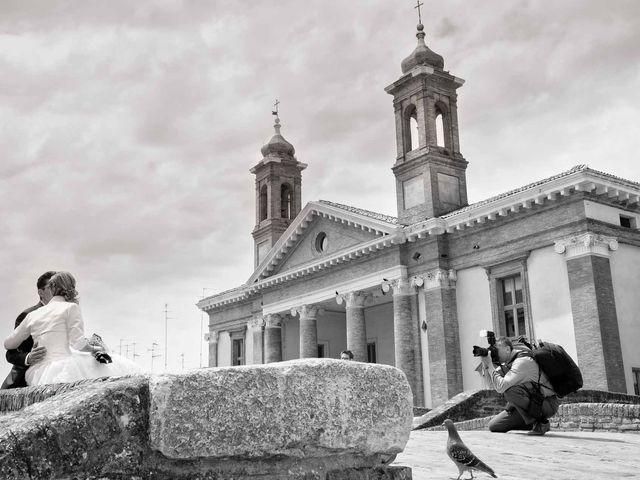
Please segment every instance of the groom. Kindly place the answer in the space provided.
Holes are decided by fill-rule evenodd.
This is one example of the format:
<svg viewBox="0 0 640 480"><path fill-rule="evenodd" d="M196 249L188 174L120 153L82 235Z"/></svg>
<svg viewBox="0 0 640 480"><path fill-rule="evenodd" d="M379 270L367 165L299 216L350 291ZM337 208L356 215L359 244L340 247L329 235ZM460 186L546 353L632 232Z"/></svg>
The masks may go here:
<svg viewBox="0 0 640 480"><path fill-rule="evenodd" d="M13 388L26 387L25 374L28 367L42 360L46 353L45 348L41 346L34 347L32 337L28 337L17 349L8 350L6 353L6 358L9 363L13 364L12 370L2 384L1 389L8 389ZM46 304L51 300L52 296L50 290L45 288L49 281L56 272L52 271L48 271L39 277L37 281L37 289L40 300L37 304L23 311L16 319L14 328L17 328L28 314Z"/></svg>

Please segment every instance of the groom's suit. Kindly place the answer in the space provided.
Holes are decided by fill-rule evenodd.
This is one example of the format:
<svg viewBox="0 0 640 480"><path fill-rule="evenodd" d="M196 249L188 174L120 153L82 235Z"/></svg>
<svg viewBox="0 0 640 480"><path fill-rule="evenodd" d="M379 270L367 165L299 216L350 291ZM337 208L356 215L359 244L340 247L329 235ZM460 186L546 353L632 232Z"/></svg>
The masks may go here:
<svg viewBox="0 0 640 480"><path fill-rule="evenodd" d="M33 340L30 336L16 349L11 349L6 352L6 358L9 363L13 364L12 369L2 384L1 389L8 389L13 388L26 387L25 373L28 367L25 363L27 355L30 353L33 347ZM17 328L29 313L43 306L42 301L31 307L22 312L16 319L14 328Z"/></svg>

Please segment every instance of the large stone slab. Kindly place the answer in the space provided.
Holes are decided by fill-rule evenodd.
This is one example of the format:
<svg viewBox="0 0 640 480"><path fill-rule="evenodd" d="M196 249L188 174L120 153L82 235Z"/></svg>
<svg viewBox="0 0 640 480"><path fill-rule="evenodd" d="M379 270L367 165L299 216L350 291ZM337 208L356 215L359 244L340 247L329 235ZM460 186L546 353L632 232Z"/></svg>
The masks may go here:
<svg viewBox="0 0 640 480"><path fill-rule="evenodd" d="M60 393L26 407L22 410L0 414L0 479L6 480L71 478L72 473L82 474L76 478L104 477L106 472L130 472L138 470L141 459L148 450L148 383L144 376L93 382L59 389ZM13 390L14 397L22 394L31 400L39 388ZM49 386L49 390L54 391L56 386Z"/></svg>
<svg viewBox="0 0 640 480"><path fill-rule="evenodd" d="M306 457L394 455L402 450L408 441L412 418L412 395L405 374L393 367L329 359L308 359L253 366L205 369L188 374L156 376L150 380L150 446L168 458L181 459L239 457L243 458Z"/></svg>
<svg viewBox="0 0 640 480"><path fill-rule="evenodd" d="M0 480L40 479L161 480L367 480L409 480L411 476L410 468L385 465L407 444L411 420L411 395L404 375L392 367L358 364L352 362L312 360L265 366L206 369L186 374L105 379L0 392Z"/></svg>

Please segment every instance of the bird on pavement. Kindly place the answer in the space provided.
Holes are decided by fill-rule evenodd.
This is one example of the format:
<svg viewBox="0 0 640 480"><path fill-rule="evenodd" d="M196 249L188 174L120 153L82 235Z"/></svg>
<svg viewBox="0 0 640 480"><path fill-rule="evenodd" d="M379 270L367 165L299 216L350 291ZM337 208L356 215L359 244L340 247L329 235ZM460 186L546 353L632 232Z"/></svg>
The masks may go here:
<svg viewBox="0 0 640 480"><path fill-rule="evenodd" d="M459 475L456 480L459 480L465 471L469 471L471 475L470 479L473 479L473 469L482 471L490 475L494 478L498 478L492 469L473 454L462 441L453 423L450 419L446 419L443 424L448 429L448 437L446 449L448 455L459 469Z"/></svg>

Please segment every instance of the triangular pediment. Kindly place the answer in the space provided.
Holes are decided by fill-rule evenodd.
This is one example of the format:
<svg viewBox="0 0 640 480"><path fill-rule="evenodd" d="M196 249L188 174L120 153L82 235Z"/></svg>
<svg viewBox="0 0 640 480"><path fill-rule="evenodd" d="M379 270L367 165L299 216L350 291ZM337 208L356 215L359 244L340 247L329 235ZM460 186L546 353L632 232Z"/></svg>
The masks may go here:
<svg viewBox="0 0 640 480"><path fill-rule="evenodd" d="M248 281L249 284L261 279L322 261L335 255L355 249L359 246L394 233L397 227L395 218L365 210L325 201L308 203L272 248Z"/></svg>

